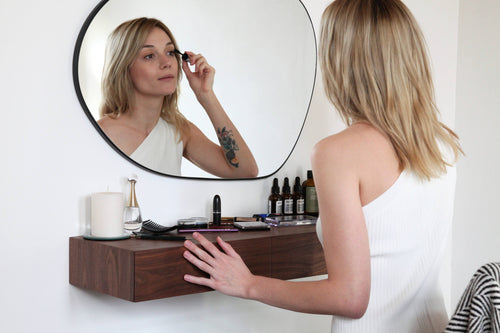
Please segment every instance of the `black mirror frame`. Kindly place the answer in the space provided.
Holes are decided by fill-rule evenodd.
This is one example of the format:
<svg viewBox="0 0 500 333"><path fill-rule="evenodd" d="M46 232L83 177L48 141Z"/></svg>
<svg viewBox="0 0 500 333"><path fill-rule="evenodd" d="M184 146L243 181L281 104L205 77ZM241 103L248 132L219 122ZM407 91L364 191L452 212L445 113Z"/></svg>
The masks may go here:
<svg viewBox="0 0 500 333"><path fill-rule="evenodd" d="M181 179L200 180L208 181L213 180L219 181L220 180L228 181L241 180L256 180L268 178L274 175L283 167L290 157L298 142L306 121L314 92L317 74L317 42L315 30L309 13L301 0L295 0L300 2L310 22L313 33L315 49L315 68L314 72L313 85L311 90L311 94L304 119L296 140L293 145L288 155L280 166L273 172L267 175L250 178L212 178L171 175L159 172L148 168L136 162L120 150L107 136L102 130L92 115L86 103L81 90L79 79L78 67L81 48L85 35L91 23L95 17L102 8L109 0L101 0L85 20L77 38L73 56L72 68L74 88L80 104L88 118L97 131L111 147L130 163L144 170L160 176L177 178Z"/></svg>

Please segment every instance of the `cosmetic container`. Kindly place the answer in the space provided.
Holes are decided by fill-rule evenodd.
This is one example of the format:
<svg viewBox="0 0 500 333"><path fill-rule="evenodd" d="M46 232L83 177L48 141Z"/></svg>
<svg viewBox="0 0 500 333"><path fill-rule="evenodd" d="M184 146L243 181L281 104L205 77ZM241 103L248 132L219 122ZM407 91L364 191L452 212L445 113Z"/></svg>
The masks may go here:
<svg viewBox="0 0 500 333"><path fill-rule="evenodd" d="M282 199L280 195L280 189L278 183L278 179L274 177L273 181L273 185L271 190L271 194L268 198L268 214L279 215L283 214L282 213Z"/></svg>
<svg viewBox="0 0 500 333"><path fill-rule="evenodd" d="M137 232L141 230L142 226L142 221L141 212L138 203L135 191L135 186L137 179L135 176L131 176L128 180L130 185L130 191L128 203L124 210L123 218L125 231L130 233L133 232Z"/></svg>
<svg viewBox="0 0 500 333"><path fill-rule="evenodd" d="M288 177L284 177L284 183L282 189L282 202L283 214L286 215L292 215L293 213L293 200L289 183L289 181Z"/></svg>
<svg viewBox="0 0 500 333"><path fill-rule="evenodd" d="M213 199L213 224L216 226L220 226L221 224L221 200L219 195L215 195Z"/></svg>
<svg viewBox="0 0 500 333"><path fill-rule="evenodd" d="M313 174L312 170L307 170L307 180L303 184L303 189L305 200L305 214L307 215L318 216L319 214L318 200L314 181Z"/></svg>
<svg viewBox="0 0 500 333"><path fill-rule="evenodd" d="M294 185L292 198L293 200L293 214L296 215L303 215L305 211L304 212L304 207L305 203L304 196L302 192L302 187L300 183L300 177L297 176L295 179L295 183Z"/></svg>

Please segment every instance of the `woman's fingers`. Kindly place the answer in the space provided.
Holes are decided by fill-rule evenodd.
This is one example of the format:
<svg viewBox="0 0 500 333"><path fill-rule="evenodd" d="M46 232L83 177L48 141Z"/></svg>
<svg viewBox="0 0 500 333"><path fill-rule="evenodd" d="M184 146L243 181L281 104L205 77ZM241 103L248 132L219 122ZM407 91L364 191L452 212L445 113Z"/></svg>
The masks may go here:
<svg viewBox="0 0 500 333"><path fill-rule="evenodd" d="M214 244L207 240L204 236L197 232L196 232L194 233L193 234L193 238L199 242L202 247L212 255L212 257L216 258L220 257L221 253L221 252Z"/></svg>
<svg viewBox="0 0 500 333"><path fill-rule="evenodd" d="M194 233L193 236L205 249L203 250L191 242L186 240L185 244L187 251L184 252L184 257L191 263L203 271L209 274L210 278L193 276L188 274L184 275L184 279L188 282L205 286L229 295L241 297L245 297L248 293L248 287L251 283L253 275L243 261L239 255L230 245L217 236L217 242L222 249L223 253L213 244L199 233ZM205 250L209 251L212 255L206 252Z"/></svg>
<svg viewBox="0 0 500 333"><path fill-rule="evenodd" d="M187 53L189 57L189 64L195 66L194 72L192 73L198 73L207 74L215 70L214 69L214 68L210 66L205 58L200 54L195 54L191 52L186 51L186 55Z"/></svg>
<svg viewBox="0 0 500 333"><path fill-rule="evenodd" d="M186 51L189 57L189 64L183 60L182 67L185 74L189 82L190 86L193 90L197 97L201 97L203 93L211 92L213 88L213 84L215 75L215 69L209 65L205 58L200 54L195 54L191 52ZM192 71L190 66L194 66L194 70Z"/></svg>
<svg viewBox="0 0 500 333"><path fill-rule="evenodd" d="M186 259L195 266L201 270L211 275L214 273L214 269L209 263L208 264L206 259L203 259L203 255L201 259L198 254L196 256L194 255L190 252L191 250L188 251L184 251L183 255L185 259Z"/></svg>
<svg viewBox="0 0 500 333"><path fill-rule="evenodd" d="M239 254L235 251L231 245L223 240L221 237L217 237L217 241L218 243L221 247L224 252L228 255L235 258L240 258Z"/></svg>
<svg viewBox="0 0 500 333"><path fill-rule="evenodd" d="M188 282L192 283L209 287L213 289L214 289L213 284L211 279L200 277L193 276L188 274L187 274L185 275L184 276L184 280Z"/></svg>
<svg viewBox="0 0 500 333"><path fill-rule="evenodd" d="M194 254L200 259L207 262L209 264L213 265L214 261L214 256L209 254L203 249L198 246L191 241L187 239L184 243L185 248Z"/></svg>
<svg viewBox="0 0 500 333"><path fill-rule="evenodd" d="M204 61L206 62L205 58L200 54L196 54L192 52L186 51L186 55L187 53L189 58L189 62L191 65L195 65L200 63L200 62Z"/></svg>

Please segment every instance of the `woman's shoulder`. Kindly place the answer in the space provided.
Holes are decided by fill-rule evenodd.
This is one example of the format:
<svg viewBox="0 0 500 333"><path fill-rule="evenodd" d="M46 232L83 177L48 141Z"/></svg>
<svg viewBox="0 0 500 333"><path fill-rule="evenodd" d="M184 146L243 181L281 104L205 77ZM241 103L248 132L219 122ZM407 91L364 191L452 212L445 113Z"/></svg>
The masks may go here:
<svg viewBox="0 0 500 333"><path fill-rule="evenodd" d="M340 177L357 179L359 183L360 199L363 205L371 201L382 193L393 184L401 172L399 162L394 148L388 136L371 125L364 123L356 123L343 131L328 137L320 141L315 147L313 155L313 164L331 173L335 173Z"/></svg>
<svg viewBox="0 0 500 333"><path fill-rule="evenodd" d="M105 116L96 121L98 122L97 123L103 130L116 127L119 123L119 121L115 118L111 118L107 116Z"/></svg>
<svg viewBox="0 0 500 333"><path fill-rule="evenodd" d="M369 151L377 146L386 146L390 143L387 136L368 123L359 122L352 125L342 131L327 137L321 140L315 145L314 150L315 153L326 153L344 156L361 156L358 154Z"/></svg>
<svg viewBox="0 0 500 333"><path fill-rule="evenodd" d="M128 126L123 122L121 118L113 118L105 116L97 121L97 123L107 136L116 136L127 131Z"/></svg>
<svg viewBox="0 0 500 333"><path fill-rule="evenodd" d="M321 165L328 166L329 169L334 166L339 171L354 172L361 178L376 171L380 172L385 169L398 169L398 160L393 147L387 135L368 123L359 122L352 125L340 132L323 139L316 144L313 150L312 158L316 165Z"/></svg>
<svg viewBox="0 0 500 333"><path fill-rule="evenodd" d="M96 122L100 127L104 133L115 145L126 154L129 155L138 147L145 137L146 136L142 135L131 126L127 122L120 118L103 117Z"/></svg>

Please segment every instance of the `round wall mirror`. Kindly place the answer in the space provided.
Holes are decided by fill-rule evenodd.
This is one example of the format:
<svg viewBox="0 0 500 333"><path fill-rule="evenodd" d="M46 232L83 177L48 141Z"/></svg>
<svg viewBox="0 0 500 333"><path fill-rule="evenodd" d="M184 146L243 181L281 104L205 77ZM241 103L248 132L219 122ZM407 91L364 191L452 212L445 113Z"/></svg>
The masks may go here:
<svg viewBox="0 0 500 333"><path fill-rule="evenodd" d="M192 50L203 55L215 70L214 90L221 104L251 150L259 168L258 178L267 177L278 171L290 155L298 139L307 115L314 87L316 72L316 40L311 20L303 4L298 0L209 0L107 0L99 3L86 20L78 38L73 59L73 72L76 91L81 104L89 119L108 144L129 161L154 173L163 174L157 170L150 169L133 160L114 145L97 124L101 99L101 80L104 63L106 42L111 32L119 25L128 20L141 17L155 18L165 23L174 35L180 50ZM178 106L181 113L194 124L213 142L218 143L216 133L206 113L197 100L184 75L181 82ZM183 158L180 177L207 179L218 179Z"/></svg>

